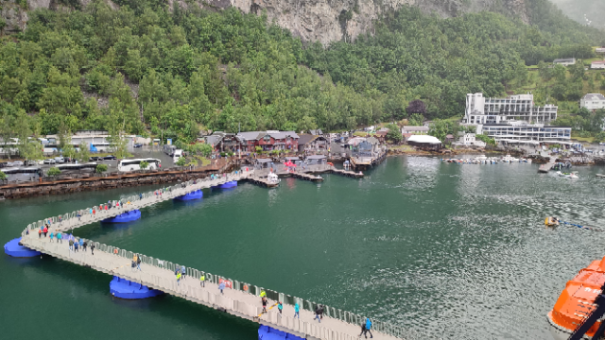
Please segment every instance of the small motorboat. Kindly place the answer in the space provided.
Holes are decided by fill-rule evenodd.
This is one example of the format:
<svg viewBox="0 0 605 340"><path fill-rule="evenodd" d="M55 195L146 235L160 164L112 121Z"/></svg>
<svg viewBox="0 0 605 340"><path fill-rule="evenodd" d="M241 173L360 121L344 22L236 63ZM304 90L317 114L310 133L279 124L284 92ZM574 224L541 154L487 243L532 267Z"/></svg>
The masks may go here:
<svg viewBox="0 0 605 340"><path fill-rule="evenodd" d="M555 217L546 217L544 223L547 226L551 227L558 226L559 224L559 220Z"/></svg>
<svg viewBox="0 0 605 340"><path fill-rule="evenodd" d="M271 172L271 173L268 174L267 179L270 183L280 183L280 181L281 181L276 173Z"/></svg>
<svg viewBox="0 0 605 340"><path fill-rule="evenodd" d="M579 177L576 172L567 173L563 173L560 171L558 171L555 173L561 177L562 177L570 179L579 179Z"/></svg>
<svg viewBox="0 0 605 340"><path fill-rule="evenodd" d="M508 163L519 162L519 159L518 159L507 154L507 155L501 158L502 162Z"/></svg>

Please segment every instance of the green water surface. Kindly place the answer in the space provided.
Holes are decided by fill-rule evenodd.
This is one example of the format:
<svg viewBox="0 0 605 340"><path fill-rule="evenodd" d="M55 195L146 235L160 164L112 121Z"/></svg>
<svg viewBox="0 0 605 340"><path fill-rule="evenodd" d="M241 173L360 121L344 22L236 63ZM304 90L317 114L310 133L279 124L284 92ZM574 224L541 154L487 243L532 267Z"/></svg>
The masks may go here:
<svg viewBox="0 0 605 340"><path fill-rule="evenodd" d="M578 168L580 179L575 182L548 174L537 175L537 165L518 164L482 165L458 165L439 162L438 158L394 157L367 173L363 180L326 175L322 184L283 178L279 188L270 190L245 183L232 190L204 191L204 200L195 203L167 202L142 210L142 219L126 226L93 224L76 230L76 235L236 279L401 325L423 339L551 339L545 317L566 283L581 268L604 255L605 233L563 226L553 230L543 228L544 216L557 215L563 220L605 227L603 211L605 180L593 176L603 168ZM16 259L4 255L0 260L0 339L64 339L72 335L92 339L257 339L255 324L170 296L139 301L123 301L109 296L109 275L50 258ZM154 189L145 187L0 202L0 243L18 236L27 224L48 216L91 206L129 193Z"/></svg>

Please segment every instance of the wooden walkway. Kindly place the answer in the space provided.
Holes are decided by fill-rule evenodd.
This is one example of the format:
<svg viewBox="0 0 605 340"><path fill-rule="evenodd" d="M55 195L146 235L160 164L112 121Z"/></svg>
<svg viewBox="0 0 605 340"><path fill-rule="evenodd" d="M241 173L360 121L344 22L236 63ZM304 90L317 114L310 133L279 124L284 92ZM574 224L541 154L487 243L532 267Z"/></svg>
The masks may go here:
<svg viewBox="0 0 605 340"><path fill-rule="evenodd" d="M333 174L336 174L348 177L357 178L362 178L364 177L363 173L359 172L349 171L346 170L333 168L332 171Z"/></svg>
<svg viewBox="0 0 605 340"><path fill-rule="evenodd" d="M315 182L322 182L323 180L324 179L320 176L317 176L309 173L299 172L290 172L291 176L300 179Z"/></svg>
<svg viewBox="0 0 605 340"><path fill-rule="evenodd" d="M550 156L549 162L541 165L540 166L538 172L541 173L548 173L555 164L557 158L554 156Z"/></svg>
<svg viewBox="0 0 605 340"><path fill-rule="evenodd" d="M142 272L131 269L132 252L88 240L88 244L96 244L95 254L81 251L75 253L69 250L68 240L64 238L62 243L50 242L50 238L39 238L37 230L46 220L30 224L22 234L21 243L28 248L34 249L54 257L135 282L233 315L266 325L312 340L355 340L359 338L360 325L364 320L363 316L326 306L326 311L321 323L313 320L314 316L312 302L268 290L268 297L277 296L284 302L283 314L279 313L276 307L269 309L269 313L261 314L262 307L259 287L245 284L237 281L206 273L208 280L205 287L200 287L199 274L205 272L187 267L188 276L180 282L176 281L174 270L179 265L142 255ZM50 229L55 234L59 230L63 232L118 215L128 210L139 209L186 194L192 191L222 184L229 181L249 179L253 178L253 172L244 172L237 175L231 175L212 180L201 180L184 183L161 190L134 196L122 200L124 207L100 211L94 214L89 214L87 209L83 216L77 217L75 213L67 214L61 221L54 217ZM374 320L372 332L375 338L388 340L395 339L415 339L400 327ZM222 278L232 283L233 289L225 289L224 294L219 293L218 285ZM294 318L294 306L289 301L300 301L300 318ZM269 301L269 306L275 304L277 297Z"/></svg>

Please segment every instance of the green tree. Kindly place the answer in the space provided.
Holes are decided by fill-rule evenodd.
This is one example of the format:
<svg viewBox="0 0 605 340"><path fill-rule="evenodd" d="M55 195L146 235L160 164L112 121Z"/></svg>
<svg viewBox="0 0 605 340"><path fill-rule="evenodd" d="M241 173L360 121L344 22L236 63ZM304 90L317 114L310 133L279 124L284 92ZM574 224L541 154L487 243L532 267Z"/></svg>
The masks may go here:
<svg viewBox="0 0 605 340"><path fill-rule="evenodd" d="M488 145L496 145L495 139L492 138L486 135L482 134L477 134L476 137L476 139L478 139L484 142Z"/></svg>
<svg viewBox="0 0 605 340"><path fill-rule="evenodd" d="M408 120L409 125L412 126L422 126L424 123L424 117L420 114L412 114Z"/></svg>
<svg viewBox="0 0 605 340"><path fill-rule="evenodd" d="M36 162L44 159L43 149L43 145L39 140L35 139L25 138L21 138L19 145L19 151L21 156L28 161L32 161Z"/></svg>
<svg viewBox="0 0 605 340"><path fill-rule="evenodd" d="M400 143L402 141L403 137L401 132L398 126L394 124L390 124L386 126L389 130L386 136L386 138L396 143Z"/></svg>
<svg viewBox="0 0 605 340"><path fill-rule="evenodd" d="M3 171L0 171L0 181L4 181L7 180L8 177L7 176Z"/></svg>
<svg viewBox="0 0 605 340"><path fill-rule="evenodd" d="M200 151L203 156L207 158L211 156L212 152L212 146L211 146L208 144L201 144L201 148Z"/></svg>
<svg viewBox="0 0 605 340"><path fill-rule="evenodd" d="M146 161L141 161L140 164L140 169L144 169L143 170L147 168L149 165L150 164Z"/></svg>
<svg viewBox="0 0 605 340"><path fill-rule="evenodd" d="M64 157L68 157L71 159L75 157L76 151L72 143L71 131L62 124L59 129L58 135L59 139L59 147Z"/></svg>
<svg viewBox="0 0 605 340"><path fill-rule="evenodd" d="M61 174L61 170L56 167L52 167L47 171L47 175L51 177L53 177Z"/></svg>
<svg viewBox="0 0 605 340"><path fill-rule="evenodd" d="M96 173L102 173L107 171L108 170L108 166L105 164L98 164L96 168Z"/></svg>
<svg viewBox="0 0 605 340"><path fill-rule="evenodd" d="M185 166L187 162L185 158L183 157L181 157L177 160L176 165L181 166Z"/></svg>
<svg viewBox="0 0 605 340"><path fill-rule="evenodd" d="M90 151L88 146L85 142L81 142L78 147L78 150L76 154L76 158L80 163L84 163L89 162L90 156Z"/></svg>
<svg viewBox="0 0 605 340"><path fill-rule="evenodd" d="M109 129L108 131L110 135L109 140L111 149L114 154L118 159L122 159L126 158L128 154L127 150L127 146L128 142L125 135L124 130L126 126L126 121L127 119L123 112L118 112L119 108L116 108L116 111L112 110L111 118L111 122L109 124Z"/></svg>

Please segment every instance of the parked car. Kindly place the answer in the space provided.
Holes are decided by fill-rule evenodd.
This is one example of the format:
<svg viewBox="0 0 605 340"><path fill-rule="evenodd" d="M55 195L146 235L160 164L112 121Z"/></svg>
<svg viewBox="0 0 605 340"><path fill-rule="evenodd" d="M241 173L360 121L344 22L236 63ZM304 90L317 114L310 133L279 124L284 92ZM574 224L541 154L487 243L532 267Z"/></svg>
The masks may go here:
<svg viewBox="0 0 605 340"><path fill-rule="evenodd" d="M101 157L93 156L91 157L89 157L89 161L94 162L103 160L102 159Z"/></svg>
<svg viewBox="0 0 605 340"><path fill-rule="evenodd" d="M118 159L116 157L112 155L109 155L102 158L105 160L114 160Z"/></svg>
<svg viewBox="0 0 605 340"><path fill-rule="evenodd" d="M45 159L43 163L46 164L56 164L56 163L55 159Z"/></svg>
<svg viewBox="0 0 605 340"><path fill-rule="evenodd" d="M143 146L143 144L139 143L135 144L134 143L134 148L142 148Z"/></svg>
<svg viewBox="0 0 605 340"><path fill-rule="evenodd" d="M61 157L55 157L54 159L56 163L60 164L65 163L65 158Z"/></svg>

